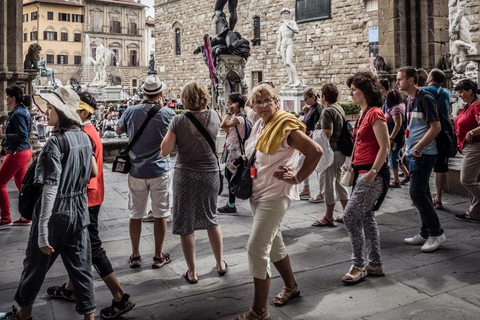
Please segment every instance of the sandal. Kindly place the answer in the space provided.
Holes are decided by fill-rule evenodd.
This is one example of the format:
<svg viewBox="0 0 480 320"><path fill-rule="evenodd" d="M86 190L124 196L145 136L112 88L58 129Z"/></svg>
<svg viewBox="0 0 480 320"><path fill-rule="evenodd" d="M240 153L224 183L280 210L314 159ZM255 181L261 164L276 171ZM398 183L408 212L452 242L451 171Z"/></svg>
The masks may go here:
<svg viewBox="0 0 480 320"><path fill-rule="evenodd" d="M380 277L385 275L384 269L382 264L375 266L373 266L369 264L368 263L365 267L366 272L367 270L367 275L371 276L375 276Z"/></svg>
<svg viewBox="0 0 480 320"><path fill-rule="evenodd" d="M410 182L410 176L406 176L408 177L404 177L400 182L401 185L405 185L406 183Z"/></svg>
<svg viewBox="0 0 480 320"><path fill-rule="evenodd" d="M286 305L289 301L299 296L300 295L300 291L298 285L299 284L295 284L295 287L293 288L284 287L282 291L274 297L273 304L278 307Z"/></svg>
<svg viewBox="0 0 480 320"><path fill-rule="evenodd" d="M271 318L268 309L262 314L260 315L257 314L251 309L250 308L248 312L237 317L232 320L271 320Z"/></svg>
<svg viewBox="0 0 480 320"><path fill-rule="evenodd" d="M328 226L332 227L335 226L333 218L332 220L329 220L325 217L321 218L323 219L315 220L312 224L312 226L317 227L324 227Z"/></svg>
<svg viewBox="0 0 480 320"><path fill-rule="evenodd" d="M443 205L441 201L433 200L433 204L435 209L438 210L444 210L444 209Z"/></svg>
<svg viewBox="0 0 480 320"><path fill-rule="evenodd" d="M51 297L53 298L64 299L68 301L75 301L73 290L70 290L66 289L66 283L61 286L57 286L49 287L47 290L47 294Z"/></svg>
<svg viewBox="0 0 480 320"><path fill-rule="evenodd" d="M217 267L217 271L220 277L221 277L225 276L228 271L228 266L226 262L225 261L224 259L223 261L225 265L225 269L221 271L218 268L218 264Z"/></svg>
<svg viewBox="0 0 480 320"><path fill-rule="evenodd" d="M154 257L153 260L152 269L158 269L162 267L163 265L167 264L172 261L171 260L170 255L166 253L162 253L162 257L158 258L159 257Z"/></svg>
<svg viewBox="0 0 480 320"><path fill-rule="evenodd" d="M346 273L342 279L342 283L343 282L350 284L354 284L358 283L364 279L367 275L367 271L365 267L360 268L353 265L352 265L348 272L349 273ZM356 275L352 274L356 271Z"/></svg>
<svg viewBox="0 0 480 320"><path fill-rule="evenodd" d="M131 300L129 295L125 293L122 297L120 301L118 301L112 300L112 305L109 307L103 308L100 313L101 317L104 319L113 319L117 318L126 313L135 307L135 303Z"/></svg>
<svg viewBox="0 0 480 320"><path fill-rule="evenodd" d="M130 268L139 268L141 265L141 256L137 256L137 257L130 256L128 260Z"/></svg>
<svg viewBox="0 0 480 320"><path fill-rule="evenodd" d="M400 182L391 181L389 185L390 188L401 188L401 186Z"/></svg>
<svg viewBox="0 0 480 320"><path fill-rule="evenodd" d="M309 200L311 196L310 191L303 191L299 193L300 200Z"/></svg>
<svg viewBox="0 0 480 320"><path fill-rule="evenodd" d="M191 284L194 284L198 282L198 280L191 280L188 275L188 273L191 271L187 270L183 276L187 281L188 282Z"/></svg>
<svg viewBox="0 0 480 320"><path fill-rule="evenodd" d="M339 216L335 218L334 221L334 222L343 223L344 223L343 216Z"/></svg>

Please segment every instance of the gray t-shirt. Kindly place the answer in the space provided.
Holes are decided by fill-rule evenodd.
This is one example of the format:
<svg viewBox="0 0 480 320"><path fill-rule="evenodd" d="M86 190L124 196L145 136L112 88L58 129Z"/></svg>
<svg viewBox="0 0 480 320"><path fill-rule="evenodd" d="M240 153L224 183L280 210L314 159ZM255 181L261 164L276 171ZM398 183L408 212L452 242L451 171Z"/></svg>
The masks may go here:
<svg viewBox="0 0 480 320"><path fill-rule="evenodd" d="M160 155L160 145L167 131L170 122L176 114L169 108L162 107L158 112L150 121L141 135L129 153L131 165L130 175L136 178L143 179L149 179L158 177L170 170L171 166L169 157L163 159ZM130 140L133 139L134 135L140 128L147 117L148 110L154 105L147 103L127 108L118 122L117 125L122 132L126 132Z"/></svg>
<svg viewBox="0 0 480 320"><path fill-rule="evenodd" d="M184 115L176 115L170 124L169 128L176 136L176 143L178 150L176 159L175 168L188 169L207 172L218 171L217 160L210 146L206 140L189 119ZM215 142L220 126L220 122L217 113L213 110L208 109L201 111L190 111L200 122L207 130Z"/></svg>

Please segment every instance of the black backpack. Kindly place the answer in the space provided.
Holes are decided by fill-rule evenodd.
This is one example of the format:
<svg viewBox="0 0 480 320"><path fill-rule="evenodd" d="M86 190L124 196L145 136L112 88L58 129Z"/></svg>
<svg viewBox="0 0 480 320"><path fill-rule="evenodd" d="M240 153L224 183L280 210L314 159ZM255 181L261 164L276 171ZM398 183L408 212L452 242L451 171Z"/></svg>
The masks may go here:
<svg viewBox="0 0 480 320"><path fill-rule="evenodd" d="M439 111L438 110L439 119L441 126L441 130L435 139L438 152L438 157L443 158L451 158L455 157L458 151L457 140L456 134L452 122ZM440 91L435 98L435 101L438 102L439 98L443 94L444 90L442 87ZM423 105L423 94L422 99L422 107ZM431 94L427 91L426 94Z"/></svg>
<svg viewBox="0 0 480 320"><path fill-rule="evenodd" d="M354 144L353 137L353 128L340 111L338 111L335 107L331 107L336 110L335 111L339 113L342 118L343 122L342 129L339 137L336 142L337 142L337 146L338 148L345 156L350 157L352 154Z"/></svg>
<svg viewBox="0 0 480 320"><path fill-rule="evenodd" d="M245 115L241 114L240 115L244 118L245 122L245 137L242 139L240 136L237 126L235 126L235 129L237 134L238 140L243 146L245 145L245 141L249 138L252 130L253 125L252 124L246 117Z"/></svg>
<svg viewBox="0 0 480 320"><path fill-rule="evenodd" d="M33 216L34 209L38 201L42 195L43 189L43 185L38 185L34 184L36 167L37 161L37 157L31 164L28 170L23 179L19 196L18 205L19 212L24 219L32 220ZM60 151L63 151L62 160L62 166L65 165L66 159L68 155L69 151L68 143L64 134L56 134L55 136L58 138L60 146Z"/></svg>

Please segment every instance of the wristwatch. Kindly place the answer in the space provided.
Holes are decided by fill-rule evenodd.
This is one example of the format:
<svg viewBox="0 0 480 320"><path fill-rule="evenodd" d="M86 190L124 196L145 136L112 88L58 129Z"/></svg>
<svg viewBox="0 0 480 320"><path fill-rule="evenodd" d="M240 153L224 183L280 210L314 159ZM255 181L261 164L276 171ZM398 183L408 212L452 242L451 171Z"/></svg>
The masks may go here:
<svg viewBox="0 0 480 320"><path fill-rule="evenodd" d="M379 173L378 172L378 170L373 168L369 171L371 171L375 174Z"/></svg>
<svg viewBox="0 0 480 320"><path fill-rule="evenodd" d="M469 135L473 137L474 136L474 132L473 131L469 131Z"/></svg>

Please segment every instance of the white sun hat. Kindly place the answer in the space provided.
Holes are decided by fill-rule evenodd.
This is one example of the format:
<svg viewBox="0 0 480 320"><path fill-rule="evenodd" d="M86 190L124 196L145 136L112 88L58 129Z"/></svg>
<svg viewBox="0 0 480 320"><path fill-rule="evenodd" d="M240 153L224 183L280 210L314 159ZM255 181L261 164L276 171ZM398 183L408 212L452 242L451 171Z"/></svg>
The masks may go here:
<svg viewBox="0 0 480 320"><path fill-rule="evenodd" d="M165 83L161 81L157 75L151 75L147 76L144 83L142 87L143 92L148 95L155 95L165 90L167 87Z"/></svg>
<svg viewBox="0 0 480 320"><path fill-rule="evenodd" d="M48 103L52 105L57 109L63 112L68 118L77 122L81 125L82 121L76 111L78 106L80 102L80 98L77 93L73 91L70 87L65 86L61 86L54 90L38 94L40 95L34 95L34 102L42 112L46 112Z"/></svg>

